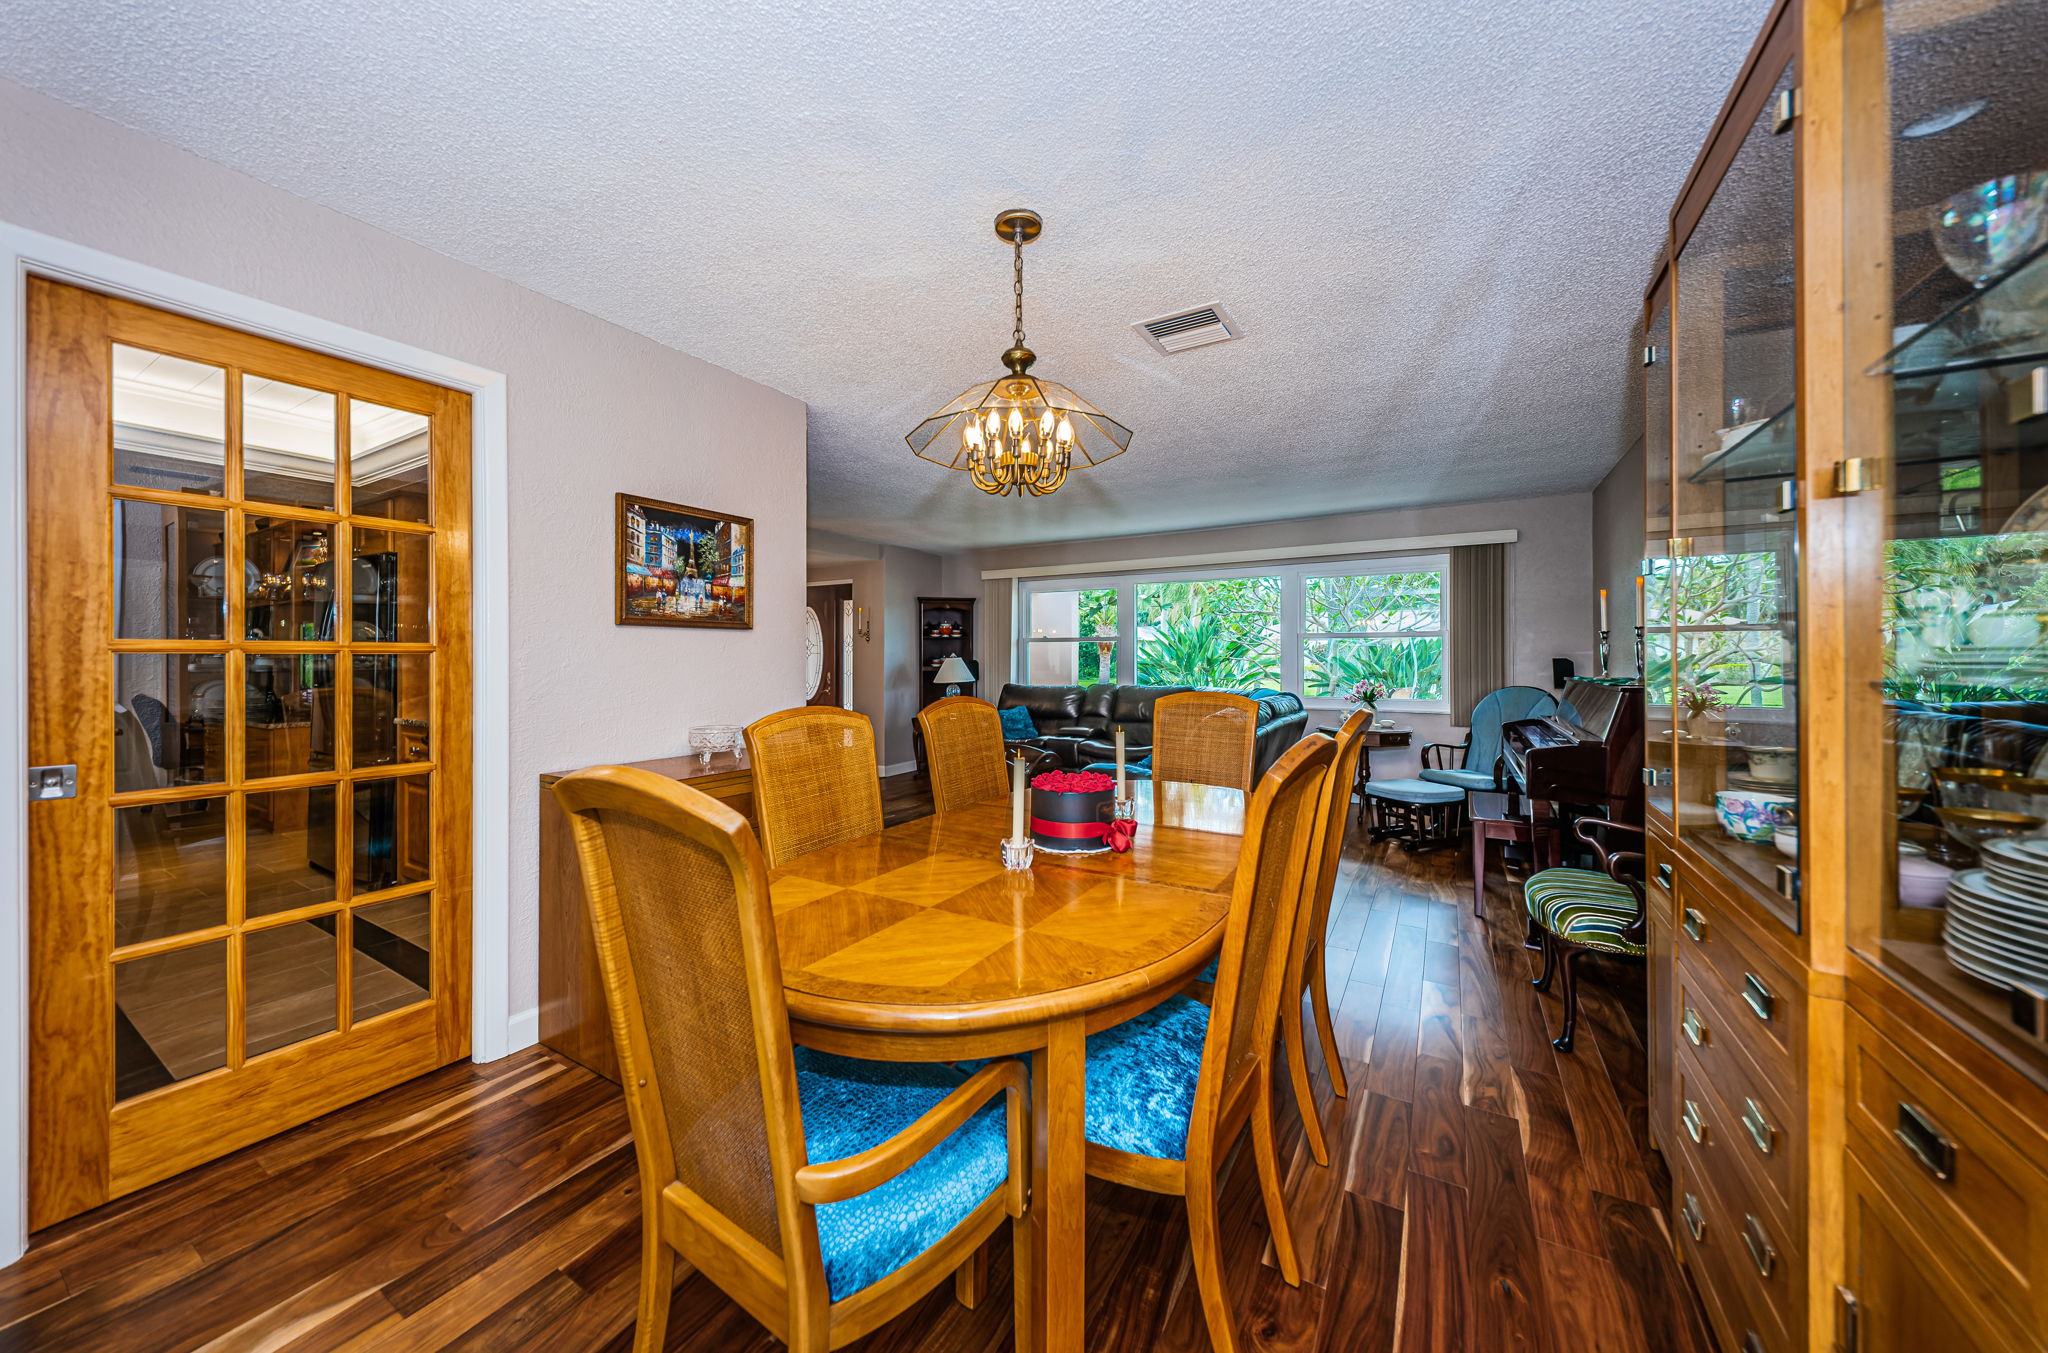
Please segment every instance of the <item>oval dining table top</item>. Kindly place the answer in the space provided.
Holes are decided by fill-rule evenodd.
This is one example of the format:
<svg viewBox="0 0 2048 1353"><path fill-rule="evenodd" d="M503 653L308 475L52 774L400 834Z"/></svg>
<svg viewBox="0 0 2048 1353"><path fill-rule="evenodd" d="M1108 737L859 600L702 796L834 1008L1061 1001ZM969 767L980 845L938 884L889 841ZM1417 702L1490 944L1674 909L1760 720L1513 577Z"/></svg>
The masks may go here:
<svg viewBox="0 0 2048 1353"><path fill-rule="evenodd" d="M1011 824L1007 798L922 818L794 858L770 873L770 890L790 1014L807 1023L903 1033L959 1033L997 1029L1093 1009L1197 972L1220 947L1244 827L1245 794L1195 783L1131 781L1139 830L1129 852L1067 855L1038 851L1028 871L1005 871L998 849Z"/></svg>

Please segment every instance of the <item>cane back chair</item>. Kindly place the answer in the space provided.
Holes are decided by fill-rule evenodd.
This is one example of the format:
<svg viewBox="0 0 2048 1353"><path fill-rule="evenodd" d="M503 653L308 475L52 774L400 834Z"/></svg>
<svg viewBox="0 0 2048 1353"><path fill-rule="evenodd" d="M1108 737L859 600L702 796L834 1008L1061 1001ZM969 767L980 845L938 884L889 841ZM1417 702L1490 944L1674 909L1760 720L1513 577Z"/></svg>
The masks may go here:
<svg viewBox="0 0 2048 1353"><path fill-rule="evenodd" d="M1022 1063L998 1060L969 1077L943 1065L858 1061L792 1047L763 856L744 818L714 799L652 773L613 765L576 772L554 786L575 837L638 1161L643 1223L636 1353L656 1353L663 1345L678 1254L687 1260L797 1353L826 1353L876 1328L974 1260L975 1250L1025 1205L1026 1080Z"/></svg>
<svg viewBox="0 0 2048 1353"><path fill-rule="evenodd" d="M1088 1039L1086 1105L1087 1173L1125 1185L1185 1197L1195 1274L1210 1339L1216 1353L1234 1353L1237 1347L1219 1236L1217 1172L1241 1134L1250 1127L1260 1190L1281 1274L1291 1286L1300 1283L1299 1266L1287 1220L1274 1135L1271 1058L1292 930L1305 892L1303 881L1310 841L1336 746L1329 737L1317 733L1295 744L1263 777L1249 805L1211 1005L1181 994Z"/></svg>
<svg viewBox="0 0 2048 1353"><path fill-rule="evenodd" d="M1005 797L1011 790L1000 714L992 704L971 696L943 697L919 711L915 718L923 736L935 813L944 813L988 800Z"/></svg>
<svg viewBox="0 0 2048 1353"><path fill-rule="evenodd" d="M1160 697L1154 705L1150 774L1154 780L1195 782L1251 792L1259 703L1243 695L1217 691L1188 691Z"/></svg>
<svg viewBox="0 0 2048 1353"><path fill-rule="evenodd" d="M771 869L802 853L882 830L883 824L872 724L864 714L826 706L805 706L769 714L743 730L754 780L754 796L761 846Z"/></svg>

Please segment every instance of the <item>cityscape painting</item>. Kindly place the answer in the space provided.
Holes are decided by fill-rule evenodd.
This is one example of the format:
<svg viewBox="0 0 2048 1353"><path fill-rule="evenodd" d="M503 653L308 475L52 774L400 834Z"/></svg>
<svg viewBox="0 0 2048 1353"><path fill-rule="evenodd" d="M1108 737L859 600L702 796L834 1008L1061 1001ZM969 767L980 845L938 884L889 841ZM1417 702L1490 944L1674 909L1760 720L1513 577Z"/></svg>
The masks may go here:
<svg viewBox="0 0 2048 1353"><path fill-rule="evenodd" d="M621 493L617 495L615 618L617 624L689 627L752 628L749 576L752 548L752 520Z"/></svg>

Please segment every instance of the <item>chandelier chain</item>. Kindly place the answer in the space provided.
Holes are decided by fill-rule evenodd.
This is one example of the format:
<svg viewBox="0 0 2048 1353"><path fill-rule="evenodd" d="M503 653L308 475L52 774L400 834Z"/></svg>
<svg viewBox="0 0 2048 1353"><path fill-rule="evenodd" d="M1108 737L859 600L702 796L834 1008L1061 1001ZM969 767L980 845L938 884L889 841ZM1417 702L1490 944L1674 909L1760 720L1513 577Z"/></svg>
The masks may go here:
<svg viewBox="0 0 2048 1353"><path fill-rule="evenodd" d="M1021 225L1013 239L1014 269L1014 279L1013 283L1015 314L1013 334L1015 345L1020 348L1024 346L1023 299L1024 293L1022 252L1023 244Z"/></svg>

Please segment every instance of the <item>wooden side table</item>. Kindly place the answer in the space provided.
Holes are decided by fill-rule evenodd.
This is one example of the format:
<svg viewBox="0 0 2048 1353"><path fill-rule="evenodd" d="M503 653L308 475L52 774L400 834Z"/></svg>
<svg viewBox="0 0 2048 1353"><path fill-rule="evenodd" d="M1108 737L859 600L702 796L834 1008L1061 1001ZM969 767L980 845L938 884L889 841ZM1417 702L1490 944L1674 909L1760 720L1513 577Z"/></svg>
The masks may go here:
<svg viewBox="0 0 2048 1353"><path fill-rule="evenodd" d="M568 820L550 790L567 771L540 775L539 825L540 1037L544 1045L616 1083L620 1075L595 954L580 865ZM744 750L714 754L708 766L695 754L629 764L681 782L724 802L754 822L753 779Z"/></svg>

